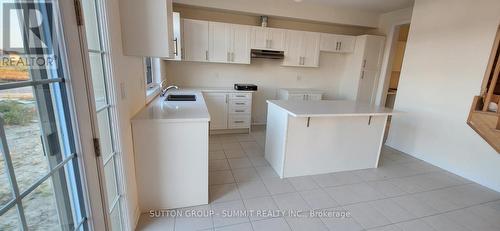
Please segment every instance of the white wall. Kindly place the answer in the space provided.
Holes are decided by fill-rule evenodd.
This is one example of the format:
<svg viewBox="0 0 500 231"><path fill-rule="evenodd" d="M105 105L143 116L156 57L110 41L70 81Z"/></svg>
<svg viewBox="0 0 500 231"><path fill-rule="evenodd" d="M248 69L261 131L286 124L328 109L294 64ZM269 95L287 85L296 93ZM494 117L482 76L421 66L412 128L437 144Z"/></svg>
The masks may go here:
<svg viewBox="0 0 500 231"><path fill-rule="evenodd" d="M187 4L202 7L215 8L223 10L237 11L259 15L265 15L299 19L322 22L370 27L377 27L377 23L379 14L374 12L363 11L351 9L334 7L323 4L316 4L305 1L300 3L296 3L291 0L274 0L270 1L266 0L233 0L229 1L225 0L174 0L175 3Z"/></svg>
<svg viewBox="0 0 500 231"><path fill-rule="evenodd" d="M111 0L107 2L111 52L113 73L115 84L119 125L120 139L123 163L127 208L128 224L130 228L134 229L139 215L135 171L133 147L130 118L145 105L145 97L144 84L145 80L143 58L123 56L121 29L120 30L119 0Z"/></svg>
<svg viewBox="0 0 500 231"><path fill-rule="evenodd" d="M338 54L321 52L319 68L308 68L286 67L281 66L281 60L258 59L252 59L252 64L248 65L206 63L166 61L166 65L167 81L172 84L176 84L182 87L232 87L234 83L250 83L258 85L259 90L254 95L252 116L253 122L258 124L265 123L266 117L267 105L265 101L268 99L276 99L277 88L312 88L323 89L327 91L326 98L333 99L338 97L338 88L343 75L344 67L348 54Z"/></svg>
<svg viewBox="0 0 500 231"><path fill-rule="evenodd" d="M397 95L395 108L406 113L393 118L387 143L390 146L498 191L500 191L500 155L466 124L467 117L474 95L479 94L481 85L497 28L500 22L500 0L416 0L414 8L409 36Z"/></svg>

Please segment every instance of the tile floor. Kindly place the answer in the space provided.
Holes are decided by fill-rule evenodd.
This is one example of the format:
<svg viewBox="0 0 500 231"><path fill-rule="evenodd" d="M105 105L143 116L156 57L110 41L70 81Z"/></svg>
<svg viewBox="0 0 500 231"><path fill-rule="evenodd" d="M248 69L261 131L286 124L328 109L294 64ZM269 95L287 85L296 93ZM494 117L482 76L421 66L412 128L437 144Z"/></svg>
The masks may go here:
<svg viewBox="0 0 500 231"><path fill-rule="evenodd" d="M257 231L302 230L312 231L319 230L333 230L346 231L369 230L386 231L407 230L423 231L427 230L474 231L500 231L500 193L493 191L436 167L384 146L380 168L319 175L280 179L264 159L265 129L257 127L249 134L225 135L214 135L210 137L209 186L211 204L179 210L212 211L216 214L196 218L166 216L152 219L148 214L142 214L137 230L233 230L242 231L253 230ZM241 216L223 216L225 211L262 211ZM271 213L270 211L292 211L292 214ZM308 216L314 210L316 215L326 214L331 216Z"/></svg>

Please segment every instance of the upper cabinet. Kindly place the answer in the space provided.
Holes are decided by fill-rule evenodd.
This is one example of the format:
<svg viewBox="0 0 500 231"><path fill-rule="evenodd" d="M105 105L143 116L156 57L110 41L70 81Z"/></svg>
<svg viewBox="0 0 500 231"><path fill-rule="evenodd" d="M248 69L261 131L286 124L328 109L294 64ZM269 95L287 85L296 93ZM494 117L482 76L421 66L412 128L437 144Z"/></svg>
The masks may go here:
<svg viewBox="0 0 500 231"><path fill-rule="evenodd" d="M299 31L288 30L286 33L285 57L283 62L283 66L313 67L319 67L319 57L320 33Z"/></svg>
<svg viewBox="0 0 500 231"><path fill-rule="evenodd" d="M181 36L181 22L180 13L176 12L173 12L173 42L174 48L173 57L169 60L181 60L182 58L182 46L181 41L182 43Z"/></svg>
<svg viewBox="0 0 500 231"><path fill-rule="evenodd" d="M252 49L275 50L279 50L283 51L285 47L285 36L286 30L282 29L262 27L252 27Z"/></svg>
<svg viewBox="0 0 500 231"><path fill-rule="evenodd" d="M209 23L210 22L206 21L187 19L183 19L183 40L183 49L184 53L183 56L184 60L191 61L209 61L209 38L208 40L209 32Z"/></svg>
<svg viewBox="0 0 500 231"><path fill-rule="evenodd" d="M354 36L341 35L331 34L322 33L320 37L321 37L320 42L320 50L323 51L327 52L348 53L353 52L355 44L355 40L356 40Z"/></svg>
<svg viewBox="0 0 500 231"><path fill-rule="evenodd" d="M170 58L174 57L173 27L172 6L172 0L150 0L146 1L128 0L120 0L120 7L122 38L123 51L125 55L136 56Z"/></svg>
<svg viewBox="0 0 500 231"><path fill-rule="evenodd" d="M209 22L208 39L209 37L209 61L212 62L231 63L250 64L250 39L251 31L249 26L214 22Z"/></svg>

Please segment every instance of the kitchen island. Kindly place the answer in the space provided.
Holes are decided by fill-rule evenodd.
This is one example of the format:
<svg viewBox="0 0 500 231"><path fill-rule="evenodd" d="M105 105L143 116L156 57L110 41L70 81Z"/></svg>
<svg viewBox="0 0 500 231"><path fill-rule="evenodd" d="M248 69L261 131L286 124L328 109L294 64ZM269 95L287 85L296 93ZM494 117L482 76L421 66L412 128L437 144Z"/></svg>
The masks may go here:
<svg viewBox="0 0 500 231"><path fill-rule="evenodd" d="M377 168L388 116L394 113L392 109L370 105L353 101L328 100L316 101L288 100L268 100L267 127L265 154L266 159L281 178L319 174L370 168Z"/></svg>
<svg viewBox="0 0 500 231"><path fill-rule="evenodd" d="M166 97L158 97L132 118L132 125L136 172L139 200L139 206L142 213L154 209L169 209L208 204L208 164L209 126L210 116L201 92L194 90L176 90L170 92L170 95L195 95L195 101L165 101Z"/></svg>

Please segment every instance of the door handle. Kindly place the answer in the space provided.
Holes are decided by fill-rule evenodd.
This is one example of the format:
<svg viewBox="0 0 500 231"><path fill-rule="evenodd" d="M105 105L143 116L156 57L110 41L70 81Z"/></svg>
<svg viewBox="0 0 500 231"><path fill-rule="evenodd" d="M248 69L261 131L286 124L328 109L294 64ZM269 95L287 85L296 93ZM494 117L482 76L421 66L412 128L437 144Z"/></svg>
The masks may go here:
<svg viewBox="0 0 500 231"><path fill-rule="evenodd" d="M205 53L205 56L207 57L205 57L207 61L209 60L209 56L208 49Z"/></svg>

